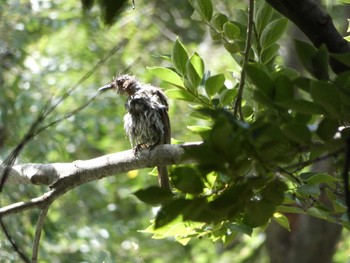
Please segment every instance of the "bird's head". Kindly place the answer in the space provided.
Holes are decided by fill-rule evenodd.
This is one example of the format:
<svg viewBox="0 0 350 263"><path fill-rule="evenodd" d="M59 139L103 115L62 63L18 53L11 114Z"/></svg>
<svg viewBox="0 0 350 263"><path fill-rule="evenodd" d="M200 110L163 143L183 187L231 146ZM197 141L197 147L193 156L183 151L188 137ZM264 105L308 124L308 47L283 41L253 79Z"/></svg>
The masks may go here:
<svg viewBox="0 0 350 263"><path fill-rule="evenodd" d="M107 90L112 89L118 92L119 94L132 95L139 89L139 83L136 79L136 78L130 75L122 75L120 76L115 78L108 84L99 88L98 90L99 92Z"/></svg>

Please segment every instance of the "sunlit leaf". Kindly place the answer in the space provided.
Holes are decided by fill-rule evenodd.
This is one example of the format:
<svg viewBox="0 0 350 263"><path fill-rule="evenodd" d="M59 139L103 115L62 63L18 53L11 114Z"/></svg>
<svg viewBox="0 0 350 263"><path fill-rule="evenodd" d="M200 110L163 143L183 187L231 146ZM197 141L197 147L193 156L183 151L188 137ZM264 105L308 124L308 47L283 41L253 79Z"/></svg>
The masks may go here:
<svg viewBox="0 0 350 263"><path fill-rule="evenodd" d="M223 86L225 81L225 76L222 74L218 74L220 75L215 75L208 78L205 82L205 89L208 96L211 97L215 95Z"/></svg>
<svg viewBox="0 0 350 263"><path fill-rule="evenodd" d="M176 39L176 40L173 47L172 56L171 56L173 64L177 72L183 76L185 76L186 72L186 64L188 60L188 54L184 46L179 39Z"/></svg>
<svg viewBox="0 0 350 263"><path fill-rule="evenodd" d="M273 219L280 225L289 231L291 231L289 222L288 218L283 214L278 212L273 214Z"/></svg>
<svg viewBox="0 0 350 263"><path fill-rule="evenodd" d="M273 13L273 10L271 6L265 2L263 2L258 9L256 13L256 25L258 33L261 34L264 29L270 21L271 18Z"/></svg>
<svg viewBox="0 0 350 263"><path fill-rule="evenodd" d="M183 82L181 78L177 73L170 69L162 67L147 67L148 70L153 74L159 78L174 85L179 87L184 88L184 86Z"/></svg>

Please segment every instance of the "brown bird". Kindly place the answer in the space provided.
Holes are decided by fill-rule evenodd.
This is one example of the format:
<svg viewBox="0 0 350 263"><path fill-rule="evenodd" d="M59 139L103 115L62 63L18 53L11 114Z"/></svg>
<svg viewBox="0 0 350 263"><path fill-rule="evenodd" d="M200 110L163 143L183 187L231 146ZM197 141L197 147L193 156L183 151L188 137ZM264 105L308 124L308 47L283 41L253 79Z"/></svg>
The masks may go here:
<svg viewBox="0 0 350 263"><path fill-rule="evenodd" d="M168 102L167 98L161 89L155 87L147 84L141 84L135 77L128 75L122 75L116 78L115 78L107 85L102 87L97 91L103 91L109 89L115 90L120 94L128 96L125 106L128 112L124 117L124 128L128 136L136 154L142 148L152 149L154 146L162 144L170 144L171 136L171 131L168 113ZM158 179L160 187L171 191L167 168L166 166L158 166Z"/></svg>

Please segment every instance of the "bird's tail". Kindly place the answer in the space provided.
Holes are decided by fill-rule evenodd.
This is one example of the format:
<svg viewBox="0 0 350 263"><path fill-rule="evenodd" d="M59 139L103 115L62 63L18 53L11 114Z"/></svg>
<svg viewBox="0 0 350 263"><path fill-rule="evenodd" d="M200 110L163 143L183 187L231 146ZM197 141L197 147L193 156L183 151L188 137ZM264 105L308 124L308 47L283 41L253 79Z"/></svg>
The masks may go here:
<svg viewBox="0 0 350 263"><path fill-rule="evenodd" d="M159 166L157 167L158 171L158 180L160 187L164 189L172 191L171 190L170 184L169 180L168 171L166 166Z"/></svg>

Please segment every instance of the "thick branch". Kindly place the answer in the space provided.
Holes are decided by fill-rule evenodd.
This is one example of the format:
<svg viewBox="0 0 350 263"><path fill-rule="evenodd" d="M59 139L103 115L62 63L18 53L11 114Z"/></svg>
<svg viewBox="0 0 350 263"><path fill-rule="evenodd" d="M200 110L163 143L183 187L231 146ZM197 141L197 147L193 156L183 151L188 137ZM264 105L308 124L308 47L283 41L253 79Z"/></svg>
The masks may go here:
<svg viewBox="0 0 350 263"><path fill-rule="evenodd" d="M321 9L319 5L313 0L266 0L270 5L298 26L317 48L324 44L325 44L331 53L343 53L350 52L350 45L337 30L334 25L331 17ZM331 59L331 66L334 72L339 73L350 69L342 63Z"/></svg>
<svg viewBox="0 0 350 263"><path fill-rule="evenodd" d="M1 208L0 209L0 218L12 214L35 208L35 207L42 208L49 205L58 197L62 195L71 189L86 183L104 178L105 177L122 173L132 170L139 169L161 165L167 165L194 162L184 151L188 148L198 147L201 143L189 143L180 145L160 145L151 150L141 150L138 157L135 156L132 150L111 154L88 160L81 160L70 163L36 164L29 164L17 165L12 168L7 183L28 183L50 185L51 190L43 195L26 202L20 202Z"/></svg>

